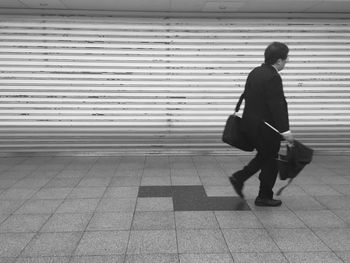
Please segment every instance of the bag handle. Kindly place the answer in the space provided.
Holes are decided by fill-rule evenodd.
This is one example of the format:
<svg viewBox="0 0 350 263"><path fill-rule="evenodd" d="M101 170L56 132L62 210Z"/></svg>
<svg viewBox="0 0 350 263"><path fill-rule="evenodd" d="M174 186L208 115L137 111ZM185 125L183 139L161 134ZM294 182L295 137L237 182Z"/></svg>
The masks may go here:
<svg viewBox="0 0 350 263"><path fill-rule="evenodd" d="M237 101L237 106L236 104L234 115L239 111L240 107L245 95L245 92L243 92L240 97L238 103Z"/></svg>

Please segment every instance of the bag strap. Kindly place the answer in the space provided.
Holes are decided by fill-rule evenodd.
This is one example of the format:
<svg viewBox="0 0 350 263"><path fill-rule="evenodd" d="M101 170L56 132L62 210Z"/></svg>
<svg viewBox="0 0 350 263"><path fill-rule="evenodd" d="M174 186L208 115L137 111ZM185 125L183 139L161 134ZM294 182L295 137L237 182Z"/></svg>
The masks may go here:
<svg viewBox="0 0 350 263"><path fill-rule="evenodd" d="M280 196L283 190L289 186L292 182L294 178L290 178L285 186L281 187L277 192L276 195L279 196Z"/></svg>
<svg viewBox="0 0 350 263"><path fill-rule="evenodd" d="M237 103L236 107L235 108L235 112L236 114L239 110L245 95L245 92L243 92L240 97L238 102Z"/></svg>

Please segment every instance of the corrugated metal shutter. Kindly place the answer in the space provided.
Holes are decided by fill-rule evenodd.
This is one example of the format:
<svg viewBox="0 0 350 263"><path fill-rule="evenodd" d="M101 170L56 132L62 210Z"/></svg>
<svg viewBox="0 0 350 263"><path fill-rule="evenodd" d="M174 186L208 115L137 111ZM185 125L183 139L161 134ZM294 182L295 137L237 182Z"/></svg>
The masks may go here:
<svg viewBox="0 0 350 263"><path fill-rule="evenodd" d="M65 16L0 16L0 70L1 74L0 135L0 148L2 152L43 152L50 151L134 153L238 153L221 142L221 134L227 116L232 112L245 83L246 76L252 68L263 62L263 50L271 41L281 41L287 43L291 50L289 63L282 74L289 107L292 130L297 138L319 151L350 151L350 19L277 19L132 18Z"/></svg>

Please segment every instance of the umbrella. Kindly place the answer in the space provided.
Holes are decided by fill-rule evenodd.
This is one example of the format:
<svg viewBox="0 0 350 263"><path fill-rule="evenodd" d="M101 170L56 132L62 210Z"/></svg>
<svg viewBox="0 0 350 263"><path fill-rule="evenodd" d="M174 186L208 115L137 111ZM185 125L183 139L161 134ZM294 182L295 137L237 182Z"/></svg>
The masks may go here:
<svg viewBox="0 0 350 263"><path fill-rule="evenodd" d="M288 183L277 192L276 195L280 195L282 192L292 181L302 170L304 167L312 161L313 154L313 150L295 139L292 146L287 145L287 151L286 155L279 155L278 164L279 174L280 180L287 180L288 178Z"/></svg>

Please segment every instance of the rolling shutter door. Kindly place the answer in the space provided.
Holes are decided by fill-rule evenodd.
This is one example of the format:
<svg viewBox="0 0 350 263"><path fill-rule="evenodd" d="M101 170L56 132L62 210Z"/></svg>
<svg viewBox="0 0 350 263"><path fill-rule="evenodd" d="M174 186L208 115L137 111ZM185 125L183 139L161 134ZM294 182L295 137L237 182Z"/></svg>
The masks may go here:
<svg viewBox="0 0 350 263"><path fill-rule="evenodd" d="M318 151L350 151L350 19L267 19L142 18L63 16L0 16L0 100L0 148L2 153L21 152L97 152L127 154L159 153L164 154L211 153L241 153L221 143L221 134L227 116L231 113L244 87L246 77L250 70L263 62L263 50L272 41L286 42L290 48L290 61L281 73L289 106L291 127L296 137Z"/></svg>

